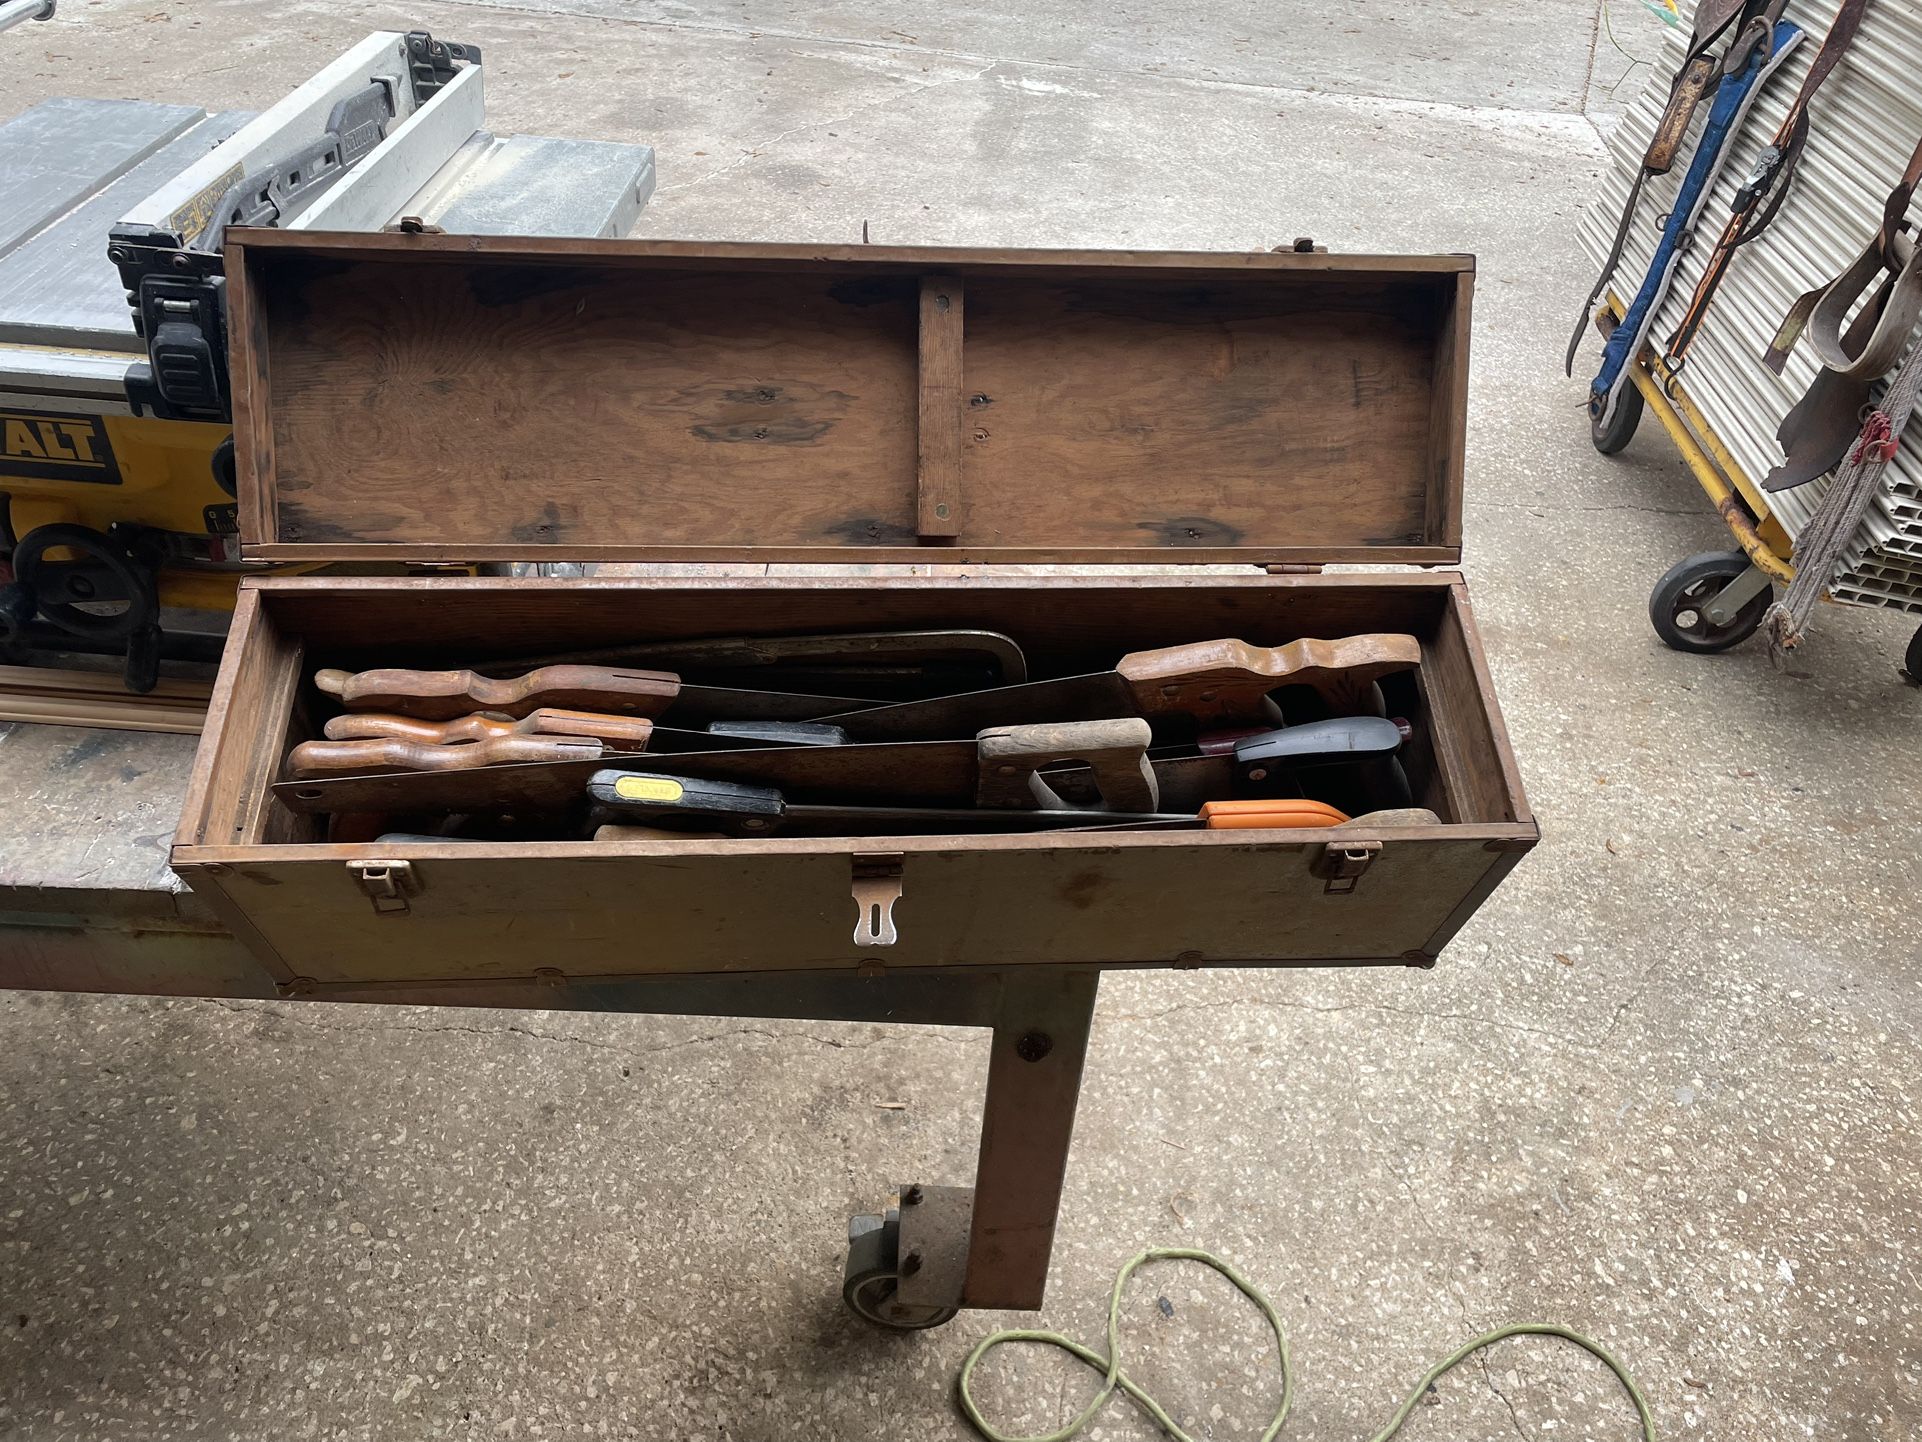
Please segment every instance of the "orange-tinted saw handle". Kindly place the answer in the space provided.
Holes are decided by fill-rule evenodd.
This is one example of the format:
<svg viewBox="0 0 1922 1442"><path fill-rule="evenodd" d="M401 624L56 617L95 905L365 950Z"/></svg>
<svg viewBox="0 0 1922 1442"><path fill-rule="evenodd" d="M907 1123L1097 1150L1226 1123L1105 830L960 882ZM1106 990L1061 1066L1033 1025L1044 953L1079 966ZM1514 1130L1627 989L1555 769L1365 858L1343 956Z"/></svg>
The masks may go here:
<svg viewBox="0 0 1922 1442"><path fill-rule="evenodd" d="M490 678L469 670L431 672L393 668L352 673L331 669L318 671L313 679L318 689L339 699L346 710L383 712L431 720L450 720L476 712L490 712L518 718L540 709L553 707L656 717L679 696L680 680L672 673L587 665L551 665L508 679Z"/></svg>
<svg viewBox="0 0 1922 1442"><path fill-rule="evenodd" d="M463 744L441 745L388 738L307 741L294 747L288 758L288 775L293 779L422 771L448 771L476 769L492 765L597 760L606 753L602 741L585 738L511 734Z"/></svg>
<svg viewBox="0 0 1922 1442"><path fill-rule="evenodd" d="M1205 829L1302 829L1335 826L1348 822L1350 817L1337 809L1317 801L1295 798L1284 799L1217 801L1205 803L1199 814Z"/></svg>
<svg viewBox="0 0 1922 1442"><path fill-rule="evenodd" d="M328 740L392 739L435 745L445 745L482 741L510 735L564 736L602 740L610 750L645 751L655 723L645 718L543 708L517 720L480 712L444 721L429 721L404 716L367 712L347 712L328 720L323 731Z"/></svg>
<svg viewBox="0 0 1922 1442"><path fill-rule="evenodd" d="M1125 655L1116 668L1130 687L1142 716L1186 712L1209 724L1262 719L1262 699L1282 686L1306 684L1320 691L1334 716L1370 713L1374 709L1370 688L1384 675L1413 668L1421 663L1420 643L1414 636L1396 633L1370 633L1328 640L1304 638L1270 649L1229 638Z"/></svg>

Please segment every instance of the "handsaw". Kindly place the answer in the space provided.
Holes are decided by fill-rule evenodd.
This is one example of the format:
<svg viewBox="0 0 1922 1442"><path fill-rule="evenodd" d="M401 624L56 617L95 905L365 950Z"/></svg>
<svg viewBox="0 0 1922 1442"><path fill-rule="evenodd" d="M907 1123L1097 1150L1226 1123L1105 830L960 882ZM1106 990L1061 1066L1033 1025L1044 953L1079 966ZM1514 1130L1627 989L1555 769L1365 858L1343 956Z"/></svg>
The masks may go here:
<svg viewBox="0 0 1922 1442"><path fill-rule="evenodd" d="M613 769L594 772L587 785L591 822L654 828L686 826L730 836L801 835L878 835L958 832L989 833L1068 829L1087 825L1092 813L1078 809L1025 810L949 807L852 806L790 802L778 788L738 782ZM1105 824L1121 826L1180 822L1193 819L1177 813L1101 813Z"/></svg>
<svg viewBox="0 0 1922 1442"><path fill-rule="evenodd" d="M955 696L863 709L826 718L844 727L854 740L873 742L970 737L989 726L1139 716L1173 730L1279 717L1265 701L1270 691L1302 683L1318 690L1334 715L1370 710L1370 689L1382 676L1420 665L1420 643L1412 634L1374 633L1329 640L1301 639L1271 649L1228 638L1124 655L1113 671L1042 681Z"/></svg>
<svg viewBox="0 0 1922 1442"><path fill-rule="evenodd" d="M777 681L785 691L845 690L864 697L895 700L1026 682L1028 665L1018 644L1005 634L988 630L951 628L826 634L747 636L637 642L515 660L479 663L482 671L552 664L613 664L670 669L706 684L759 688Z"/></svg>
<svg viewBox="0 0 1922 1442"><path fill-rule="evenodd" d="M1090 825L1090 812L1075 809L1017 810L811 805L789 803L777 788L608 769L595 774L589 782L597 842L641 839L623 833L642 831L652 840L660 829L695 828L706 836L834 835L878 835L1156 829L1248 830L1329 828L1350 822L1348 814L1316 801L1289 798L1205 802L1196 813L1103 814L1099 824Z"/></svg>
<svg viewBox="0 0 1922 1442"><path fill-rule="evenodd" d="M1285 800L1210 802L1195 816L1184 815L1145 820L1114 817L1100 823L1046 828L1064 834L1121 830L1159 830L1182 829L1242 830L1318 829L1335 837L1351 831L1440 824L1440 816L1430 809L1413 807L1377 810L1350 817L1320 802ZM603 844L666 841L689 842L727 838L730 832L677 825L624 824L616 822L597 824L584 841ZM378 842L400 845L486 845L484 839L426 833L388 832L377 837ZM933 811L902 808L883 808L906 816L914 825L925 826Z"/></svg>
<svg viewBox="0 0 1922 1442"><path fill-rule="evenodd" d="M655 717L671 712L675 722L755 719L808 720L864 705L859 698L815 696L780 692L683 685L674 672L570 664L540 667L514 678L490 678L470 669L432 672L391 667L354 673L325 668L314 675L315 686L351 711L374 711L431 720L450 720L476 711L519 717L541 708L563 708Z"/></svg>
<svg viewBox="0 0 1922 1442"><path fill-rule="evenodd" d="M744 743L730 736L660 727L643 718L584 717L593 728L553 730L553 726L576 727L580 713L541 711L515 722L478 715L439 724L389 716L354 717L380 725L352 735L335 734L334 720L329 722L329 739L305 741L292 748L285 763L288 777L299 781L405 773L458 773L505 766L597 762L622 755L648 753L650 760L662 755L705 752L732 753ZM767 741L769 745L796 743Z"/></svg>
<svg viewBox="0 0 1922 1442"><path fill-rule="evenodd" d="M494 767L462 772L355 776L281 782L273 788L276 799L299 814L534 814L565 811L579 804L588 780L598 770L609 766L774 787L800 803L1004 807L1054 800L1064 806L1193 811L1241 785L1270 789L1302 767L1358 762L1391 755L1401 733L1391 720L1343 717L1245 739L1233 753L1145 758L1152 730L1142 718L994 729L980 739L728 751ZM1144 760L1153 775L1152 794L1140 778ZM1039 775L1049 797L1035 793L1031 778ZM1271 747L1285 747L1286 755L1263 755Z"/></svg>

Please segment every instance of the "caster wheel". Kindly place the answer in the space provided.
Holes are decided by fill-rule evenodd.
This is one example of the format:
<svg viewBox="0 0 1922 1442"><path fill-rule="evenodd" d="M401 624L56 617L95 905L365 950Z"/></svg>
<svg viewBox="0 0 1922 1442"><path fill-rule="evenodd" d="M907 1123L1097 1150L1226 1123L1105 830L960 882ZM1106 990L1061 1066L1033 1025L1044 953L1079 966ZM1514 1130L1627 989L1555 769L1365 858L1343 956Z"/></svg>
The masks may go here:
<svg viewBox="0 0 1922 1442"><path fill-rule="evenodd" d="M891 1209L885 1216L859 1215L850 1220L848 1253L844 1276L843 1301L857 1315L875 1325L892 1330L922 1330L940 1326L953 1319L959 1308L911 1308L895 1300L899 1281L899 1212Z"/></svg>
<svg viewBox="0 0 1922 1442"><path fill-rule="evenodd" d="M1687 558L1666 572L1651 592L1648 615L1656 632L1669 647L1684 652L1704 654L1726 651L1749 637L1760 625L1772 601L1772 588L1766 588L1743 604L1734 617L1719 626L1709 620L1705 608L1721 590L1751 566L1744 552L1707 552Z"/></svg>
<svg viewBox="0 0 1922 1442"><path fill-rule="evenodd" d="M1909 679L1922 685L1922 628L1918 628L1908 644L1905 655L1905 670Z"/></svg>
<svg viewBox="0 0 1922 1442"><path fill-rule="evenodd" d="M1641 391L1631 383L1626 385L1618 399L1613 415L1606 424L1591 419L1591 439L1596 450L1602 455L1614 455L1623 450L1634 436L1643 415L1645 403Z"/></svg>

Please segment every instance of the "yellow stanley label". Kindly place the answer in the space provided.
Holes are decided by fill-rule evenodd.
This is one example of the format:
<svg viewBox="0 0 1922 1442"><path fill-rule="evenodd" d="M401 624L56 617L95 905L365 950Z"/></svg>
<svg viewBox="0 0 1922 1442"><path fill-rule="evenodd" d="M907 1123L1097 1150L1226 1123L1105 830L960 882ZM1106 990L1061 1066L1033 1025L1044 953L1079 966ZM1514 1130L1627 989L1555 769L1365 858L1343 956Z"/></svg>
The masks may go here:
<svg viewBox="0 0 1922 1442"><path fill-rule="evenodd" d="M46 479L118 484L121 478L101 416L0 410L0 477L9 474Z"/></svg>
<svg viewBox="0 0 1922 1442"><path fill-rule="evenodd" d="M684 787L677 781L668 778L636 775L626 775L617 779L614 789L617 797L621 799L666 802L678 801L684 795Z"/></svg>

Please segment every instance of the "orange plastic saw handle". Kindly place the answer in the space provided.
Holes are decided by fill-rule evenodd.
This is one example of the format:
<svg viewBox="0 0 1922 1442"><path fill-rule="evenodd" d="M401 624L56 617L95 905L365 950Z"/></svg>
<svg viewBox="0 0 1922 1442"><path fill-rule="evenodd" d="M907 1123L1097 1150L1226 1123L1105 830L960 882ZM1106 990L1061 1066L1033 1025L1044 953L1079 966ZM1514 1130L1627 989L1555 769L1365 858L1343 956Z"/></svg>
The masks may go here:
<svg viewBox="0 0 1922 1442"><path fill-rule="evenodd" d="M672 673L586 665L555 665L537 668L517 678L496 679L467 670L433 672L402 669L380 669L354 673L331 669L318 671L313 679L320 690L336 697L347 710L382 712L432 720L450 720L476 712L492 712L518 718L545 707L657 717L679 696L680 679Z"/></svg>
<svg viewBox="0 0 1922 1442"><path fill-rule="evenodd" d="M460 744L513 735L565 736L602 740L609 749L630 752L645 751L655 723L643 718L544 708L517 720L479 712L447 721L428 721L404 716L367 712L349 712L329 719L323 731L328 740L391 739L434 745Z"/></svg>
<svg viewBox="0 0 1922 1442"><path fill-rule="evenodd" d="M1281 686L1306 684L1320 692L1335 716L1372 712L1371 688L1382 676L1420 665L1421 647L1415 636L1397 633L1369 633L1328 640L1304 638L1271 649L1227 639L1128 654L1115 668L1130 686L1142 716L1184 711L1210 724L1261 718L1263 697Z"/></svg>
<svg viewBox="0 0 1922 1442"><path fill-rule="evenodd" d="M387 738L309 741L294 747L287 760L291 779L302 780L321 777L419 771L451 771L514 763L597 760L606 753L602 742L586 738L535 736L512 734L464 744L444 745Z"/></svg>
<svg viewBox="0 0 1922 1442"><path fill-rule="evenodd" d="M1290 798L1286 799L1218 801L1205 803L1199 814L1205 829L1305 829L1340 825L1351 820L1348 815L1331 806L1312 800Z"/></svg>

